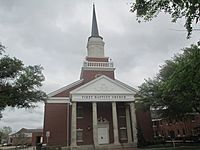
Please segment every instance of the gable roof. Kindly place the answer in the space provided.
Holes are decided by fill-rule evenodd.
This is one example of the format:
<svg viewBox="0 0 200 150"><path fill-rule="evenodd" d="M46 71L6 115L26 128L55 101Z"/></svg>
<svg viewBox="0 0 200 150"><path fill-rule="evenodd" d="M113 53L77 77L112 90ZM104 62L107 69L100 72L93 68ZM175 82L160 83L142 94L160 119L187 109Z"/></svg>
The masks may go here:
<svg viewBox="0 0 200 150"><path fill-rule="evenodd" d="M43 131L43 129L31 129L21 128L20 130L14 133L10 134L10 136L13 136L18 134L27 133L42 133Z"/></svg>
<svg viewBox="0 0 200 150"><path fill-rule="evenodd" d="M48 97L52 97L62 92L74 87L82 83L83 81L83 79L76 81L70 84L59 89L48 94Z"/></svg>

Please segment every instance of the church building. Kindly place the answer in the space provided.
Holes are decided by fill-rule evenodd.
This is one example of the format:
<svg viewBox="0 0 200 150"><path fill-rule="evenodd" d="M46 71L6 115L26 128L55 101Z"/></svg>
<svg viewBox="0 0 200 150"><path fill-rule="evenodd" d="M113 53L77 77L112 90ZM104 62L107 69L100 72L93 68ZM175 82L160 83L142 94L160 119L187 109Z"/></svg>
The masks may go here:
<svg viewBox="0 0 200 150"><path fill-rule="evenodd" d="M95 11L95 6L93 6L92 31L87 43L87 55L83 61L83 64L79 80L57 90L49 94L45 103L44 126L43 139L47 146L59 146L77 149L81 146L96 148L106 147L108 148L125 146L130 147L136 147L138 142L137 129L137 123L135 107L135 95L137 90L130 86L120 81L115 78L115 70L114 65L110 58L105 56L104 51L104 44L103 38L99 35Z"/></svg>

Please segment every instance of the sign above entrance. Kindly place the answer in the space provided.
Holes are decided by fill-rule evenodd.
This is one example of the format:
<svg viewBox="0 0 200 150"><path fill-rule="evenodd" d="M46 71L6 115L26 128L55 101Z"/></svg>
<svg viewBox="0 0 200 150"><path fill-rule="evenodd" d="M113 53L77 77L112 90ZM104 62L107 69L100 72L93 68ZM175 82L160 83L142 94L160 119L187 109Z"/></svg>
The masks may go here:
<svg viewBox="0 0 200 150"><path fill-rule="evenodd" d="M94 101L96 102L100 101L98 102L107 101L119 101L117 102L122 101L122 102L125 101L134 101L134 95L73 95L72 97L72 101L83 102L90 102Z"/></svg>

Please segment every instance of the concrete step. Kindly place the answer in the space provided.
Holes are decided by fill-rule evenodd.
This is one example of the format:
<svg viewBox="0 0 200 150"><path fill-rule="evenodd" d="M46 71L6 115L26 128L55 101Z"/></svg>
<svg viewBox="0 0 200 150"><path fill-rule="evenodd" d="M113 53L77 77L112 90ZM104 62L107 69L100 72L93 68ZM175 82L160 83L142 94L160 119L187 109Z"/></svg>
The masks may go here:
<svg viewBox="0 0 200 150"><path fill-rule="evenodd" d="M73 147L63 147L62 150L141 150L137 148L136 145L132 144L116 144L118 145L114 144L110 144L108 145L100 145L96 146L92 145L85 145Z"/></svg>

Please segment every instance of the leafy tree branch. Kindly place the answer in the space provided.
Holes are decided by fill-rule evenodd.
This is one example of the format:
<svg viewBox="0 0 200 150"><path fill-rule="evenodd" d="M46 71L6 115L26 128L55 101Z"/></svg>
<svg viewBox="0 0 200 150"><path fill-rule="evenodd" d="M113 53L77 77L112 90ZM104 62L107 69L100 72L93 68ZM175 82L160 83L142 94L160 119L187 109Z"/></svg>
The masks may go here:
<svg viewBox="0 0 200 150"><path fill-rule="evenodd" d="M190 38L191 35L193 30L194 30L193 26L194 24L198 24L200 20L200 1L198 0L137 0L131 4L131 12L136 12L137 14L137 19L140 23L140 19L138 18L142 18L146 21L149 21L156 17L160 12L164 12L170 14L172 19L172 22L176 22L179 19L184 18L185 20L185 22L184 27L186 28L188 35L187 33L187 38Z"/></svg>
<svg viewBox="0 0 200 150"><path fill-rule="evenodd" d="M43 68L42 67L38 65L30 66L25 66L22 61L16 58L12 58L7 55L3 55L5 48L4 46L0 45L0 98L0 113L6 107L8 106L21 108L25 108L34 107L36 103L45 99L46 95L41 89L42 83L45 79L42 73ZM0 117L2 117L1 114Z"/></svg>

